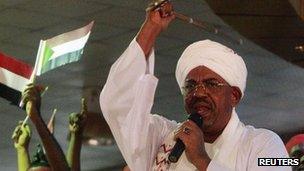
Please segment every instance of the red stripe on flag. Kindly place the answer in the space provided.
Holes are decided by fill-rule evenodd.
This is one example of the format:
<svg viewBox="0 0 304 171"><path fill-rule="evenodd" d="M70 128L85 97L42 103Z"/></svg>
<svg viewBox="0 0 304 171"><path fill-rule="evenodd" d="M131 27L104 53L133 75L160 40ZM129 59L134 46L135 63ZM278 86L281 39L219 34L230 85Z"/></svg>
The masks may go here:
<svg viewBox="0 0 304 171"><path fill-rule="evenodd" d="M25 63L14 58L8 56L0 52L0 67L4 68L10 71L26 78L30 79L33 69L31 66Z"/></svg>

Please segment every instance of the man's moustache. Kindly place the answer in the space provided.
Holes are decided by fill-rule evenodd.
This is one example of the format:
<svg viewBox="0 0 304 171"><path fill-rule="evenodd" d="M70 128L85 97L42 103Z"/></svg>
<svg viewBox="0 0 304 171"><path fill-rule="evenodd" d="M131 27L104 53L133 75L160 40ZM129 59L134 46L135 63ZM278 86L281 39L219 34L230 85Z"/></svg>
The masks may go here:
<svg viewBox="0 0 304 171"><path fill-rule="evenodd" d="M210 109L213 109L213 103L209 101L205 98L204 99L202 98L198 98L194 100L192 104L194 105L191 105L195 108L201 106L206 107Z"/></svg>

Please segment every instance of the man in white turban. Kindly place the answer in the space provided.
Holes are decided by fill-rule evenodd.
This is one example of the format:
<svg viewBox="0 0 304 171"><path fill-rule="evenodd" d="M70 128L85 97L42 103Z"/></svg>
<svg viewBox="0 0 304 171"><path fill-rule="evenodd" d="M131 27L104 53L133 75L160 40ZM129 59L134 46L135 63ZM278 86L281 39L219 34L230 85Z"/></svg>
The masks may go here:
<svg viewBox="0 0 304 171"><path fill-rule="evenodd" d="M271 170L280 171L290 171L291 167L258 166L258 158L280 158L287 157L287 153L281 140L274 132L264 129L257 129L251 126L245 126L238 118L235 108L244 94L247 74L247 70L244 61L230 49L218 43L208 40L200 41L192 44L185 50L178 62L176 70L176 78L184 97L185 107L188 114L197 113L203 118L203 125L196 125L193 121L189 120L179 124L158 115L151 114L155 91L158 79L153 75L154 67L154 43L159 34L164 30L174 18L172 11L172 6L169 1L163 6L147 13L146 19L138 34L118 60L112 66L107 81L100 95L100 103L103 114L110 127L119 148L131 171L149 171L153 170L162 171L168 170L183 171L267 171ZM168 157L178 137L185 145L185 150L176 163L169 162Z"/></svg>

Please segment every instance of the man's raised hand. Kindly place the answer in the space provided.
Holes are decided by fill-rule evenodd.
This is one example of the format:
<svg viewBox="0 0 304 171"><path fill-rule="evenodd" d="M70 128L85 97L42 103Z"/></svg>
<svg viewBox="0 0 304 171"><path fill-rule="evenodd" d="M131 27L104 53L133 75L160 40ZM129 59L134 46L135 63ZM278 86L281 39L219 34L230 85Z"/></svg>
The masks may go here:
<svg viewBox="0 0 304 171"><path fill-rule="evenodd" d="M158 8L155 9L147 12L146 21L144 22L150 22L154 25L159 27L160 31L162 31L166 29L171 21L175 18L174 11L173 13L173 8L172 4L168 1L169 2L166 2Z"/></svg>

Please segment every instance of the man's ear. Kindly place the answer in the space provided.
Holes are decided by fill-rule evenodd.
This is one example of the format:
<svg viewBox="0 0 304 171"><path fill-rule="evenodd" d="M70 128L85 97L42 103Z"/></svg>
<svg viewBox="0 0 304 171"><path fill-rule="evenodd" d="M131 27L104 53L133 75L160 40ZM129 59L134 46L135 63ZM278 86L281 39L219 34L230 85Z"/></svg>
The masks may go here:
<svg viewBox="0 0 304 171"><path fill-rule="evenodd" d="M231 96L232 106L235 107L236 107L240 100L242 96L242 92L241 91L238 87L232 86L232 92Z"/></svg>

